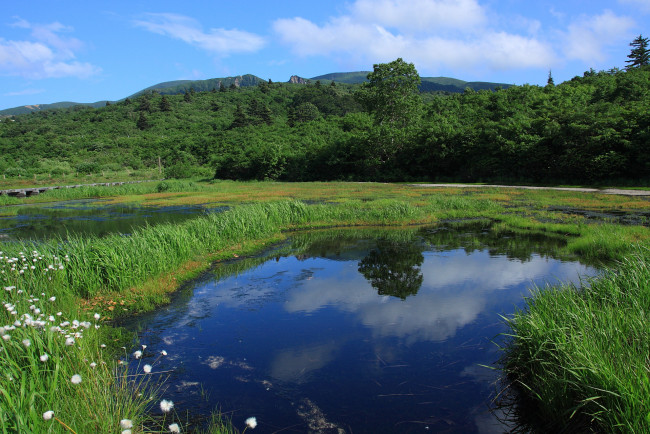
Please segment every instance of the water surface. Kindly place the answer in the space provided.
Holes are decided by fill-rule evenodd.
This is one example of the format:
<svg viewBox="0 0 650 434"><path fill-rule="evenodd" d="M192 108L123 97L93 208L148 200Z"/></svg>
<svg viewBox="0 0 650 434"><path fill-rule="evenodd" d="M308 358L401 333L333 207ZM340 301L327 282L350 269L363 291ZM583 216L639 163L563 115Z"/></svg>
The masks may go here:
<svg viewBox="0 0 650 434"><path fill-rule="evenodd" d="M242 429L246 417L257 416L257 432L344 432L355 433L406 432L501 432L506 429L488 409L496 388L497 373L489 368L499 358L498 333L505 331L500 315L512 314L534 283L541 285L548 281L577 281L581 275L594 275L595 269L558 255L563 240L493 232L489 226L480 225L394 231L336 231L301 234L262 257L223 264L179 292L174 302L162 310L130 321L126 326L139 331L141 343L147 345L144 358L131 364L154 363L154 371L173 371L163 398L173 400L179 412L207 413L217 405ZM165 349L170 356L159 360L156 354Z"/></svg>
<svg viewBox="0 0 650 434"><path fill-rule="evenodd" d="M154 207L128 204L104 204L99 200L76 200L52 203L3 207L0 211L0 241L33 240L41 240L60 236L64 238L70 234L104 236L111 233L128 235L136 228L164 223L178 223L205 213L222 211L222 208L209 210L199 205Z"/></svg>

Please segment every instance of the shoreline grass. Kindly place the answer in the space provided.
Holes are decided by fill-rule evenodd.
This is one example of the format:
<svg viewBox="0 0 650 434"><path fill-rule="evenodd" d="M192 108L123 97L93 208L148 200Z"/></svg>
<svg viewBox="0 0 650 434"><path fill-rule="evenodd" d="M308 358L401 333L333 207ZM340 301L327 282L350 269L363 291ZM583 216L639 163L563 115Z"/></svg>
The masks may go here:
<svg viewBox="0 0 650 434"><path fill-rule="evenodd" d="M158 184L147 185L147 192L124 191L129 200L143 200L142 195L153 195L159 201L164 194L168 198L197 199L206 202L234 204L246 197L248 203L233 206L226 212L207 215L175 225L170 224L141 228L128 237L113 235L102 238L79 238L53 240L38 244L39 255L48 258L69 258L54 280L35 279L22 281L26 291L56 297L66 318L91 314L95 308L101 315L114 317L152 309L168 300L168 296L183 282L209 267L214 261L260 250L269 244L283 240L290 231L331 227L413 225L434 224L441 221L475 219L494 220L493 230L512 230L549 234L568 238L566 253L572 252L593 260L623 260L639 245L648 245L650 230L644 227L596 224L589 224L580 218L567 218L545 211L551 197L545 192L525 193L500 189L458 193L398 185L325 183L287 185L272 183L226 183L218 183L220 193L216 195L214 186L170 183L165 192L158 193ZM130 419L141 423L152 402L121 402L120 385L110 381L105 371L103 379L104 395L115 395L109 406L115 414L125 413L123 409L138 409ZM17 257L19 251L28 252L34 250L33 244L1 244L5 257ZM589 205L607 207L624 201L620 199L587 197ZM38 420L39 412L46 407L36 406L30 420ZM559 201L575 202L576 195L563 195ZM0 404L0 418L12 414ZM7 387L7 377L1 377L0 388ZM5 287L18 286L8 280L2 280ZM109 366L116 364L109 356L106 361ZM0 319L8 324L13 315ZM95 344L104 335L98 332ZM635 199L624 198L628 204ZM28 359L20 356L21 364ZM24 398L33 403L35 398Z"/></svg>
<svg viewBox="0 0 650 434"><path fill-rule="evenodd" d="M630 257L623 259L615 269L611 268L598 278L583 282L580 286L565 285L535 290L524 308L507 320L512 340L505 348L501 363L515 394L525 397L516 416L521 428L532 427L550 432L616 432L637 433L650 432L650 381L649 377L650 331L648 324L650 312L650 250L646 247L638 247Z"/></svg>

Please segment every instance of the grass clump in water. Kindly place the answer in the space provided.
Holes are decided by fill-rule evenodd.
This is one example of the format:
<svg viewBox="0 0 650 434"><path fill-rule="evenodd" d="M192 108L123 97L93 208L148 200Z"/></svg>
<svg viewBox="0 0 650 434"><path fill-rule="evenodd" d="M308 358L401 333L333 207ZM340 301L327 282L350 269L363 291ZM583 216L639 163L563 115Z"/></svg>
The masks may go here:
<svg viewBox="0 0 650 434"><path fill-rule="evenodd" d="M523 427L534 427L546 432L650 432L650 279L650 251L645 247L639 247L634 254L625 259L614 269L609 269L596 279L583 282L580 286L568 285L535 290L525 309L516 313L507 322L511 330L511 341L506 347L501 363L516 395L523 398L523 404L518 405L517 420Z"/></svg>

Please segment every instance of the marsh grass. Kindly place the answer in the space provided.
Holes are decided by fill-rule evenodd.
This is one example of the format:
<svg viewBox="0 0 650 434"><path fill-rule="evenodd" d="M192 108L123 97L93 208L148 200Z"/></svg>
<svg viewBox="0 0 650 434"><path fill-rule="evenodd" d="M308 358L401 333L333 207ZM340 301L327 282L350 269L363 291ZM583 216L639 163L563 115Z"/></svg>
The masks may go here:
<svg viewBox="0 0 650 434"><path fill-rule="evenodd" d="M469 219L496 222L489 230L547 234L567 239L566 250L586 257L623 260L637 244L648 244L649 228L586 223L580 219L563 220L546 208L556 193L503 190L463 190L463 194L402 185L346 183L246 183L224 182L193 184L170 181L167 187L155 182L84 192L78 189L76 198L118 193L117 200L167 202L236 204L225 212L205 215L179 224L163 224L134 230L130 236L80 237L52 240L35 245L15 243L2 243L3 257L17 258L18 263L29 262L21 259L19 252L36 252L48 261L38 263L40 273L11 273L2 275L4 287L22 288L30 295L46 294L40 302L53 296L64 318L80 318L93 314L81 308L80 301L105 296L112 316L148 309L165 300L164 292L176 289L182 280L208 267L213 260L229 258L243 251L253 251L265 244L259 240L281 242L289 231L330 227L405 226ZM134 420L141 426L159 426L144 417L152 404L156 388L134 382L147 376L130 377L99 345L104 329L90 328L74 352L68 351L56 367L46 371L27 351L61 351L57 343L37 329L37 336L2 341L10 349L1 351L12 379L0 375L0 389L13 399L0 402L2 427L27 426L34 432L65 430L54 418L57 428L45 424L42 414L50 404L59 406L52 409L63 423L79 432L114 431L122 418ZM541 320L535 326L542 349L524 351L534 345L524 324L536 311L518 313L513 323L513 350L507 353L512 362L504 362L521 390L532 390L531 396L545 396L546 389L558 389L558 396L567 391L570 412L563 407L568 401L548 397L553 407L539 412L570 414L579 409L571 419L583 424L600 423L606 415L618 412L619 424L641 407L608 407L605 398L616 394L633 398L638 391L623 392L633 376L625 377L605 392L580 395L569 390L581 381L576 374L620 378L609 374L619 364L621 370L639 374L641 367L618 363L582 366L575 357L582 348L555 345L554 329L559 343L585 340L588 318L575 327L569 325L584 307L568 308L582 289L567 287L535 292L529 303L534 306L548 294L556 294L545 309L555 314L551 321ZM636 328L642 327L642 314L630 315L628 325L622 312L614 329L606 327L605 321L592 324L590 334L604 334L603 342L616 337L615 331L628 330L635 344ZM107 362L79 372L88 388L89 404L74 407L79 390L70 383L70 375L93 360ZM563 384L549 379L547 386L528 383L550 367L567 367L550 369L553 376L569 378ZM647 286L648 274L630 272L629 285ZM590 206L607 208L612 205L610 199L592 196ZM2 312L0 320L11 328L13 314ZM571 194L557 195L559 202L572 202ZM621 262L620 270L633 270L633 262ZM27 338L36 342L28 348L21 344ZM544 360L542 350L548 347L553 349ZM608 284L604 283L602 297L607 299ZM133 393L140 387L152 393ZM172 274L178 269L186 269L185 274ZM643 200L625 198L637 205Z"/></svg>
<svg viewBox="0 0 650 434"><path fill-rule="evenodd" d="M52 294L62 282L67 261L36 251L10 256L0 253L0 274L2 307L0 307L0 365L3 369L0 376L0 426L3 432L115 432L122 418L140 419L156 395L156 382L149 377L131 378L124 367L115 364L100 342L102 338L100 316L78 312L70 301Z"/></svg>
<svg viewBox="0 0 650 434"><path fill-rule="evenodd" d="M506 321L511 330L511 343L505 347L501 362L513 388L529 405L520 405L519 422L524 426L542 427L549 432L582 432L592 430L598 432L626 432L635 433L650 432L650 382L649 377L650 331L648 324L650 312L650 252L647 247L638 247L634 253L615 267L607 270L600 277L582 282L579 286L567 285L534 290L524 309L517 312Z"/></svg>

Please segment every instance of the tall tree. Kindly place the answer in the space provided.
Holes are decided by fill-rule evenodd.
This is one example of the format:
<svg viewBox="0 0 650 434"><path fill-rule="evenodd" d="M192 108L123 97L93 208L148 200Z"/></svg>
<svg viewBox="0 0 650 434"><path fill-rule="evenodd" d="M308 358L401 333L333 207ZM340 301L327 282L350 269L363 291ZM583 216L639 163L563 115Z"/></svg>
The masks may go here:
<svg viewBox="0 0 650 434"><path fill-rule="evenodd" d="M372 72L367 75L368 82L364 83L356 95L360 102L374 117L375 128L371 138L374 158L379 157L380 163L384 163L393 157L404 148L420 119L423 105L418 88L421 82L419 74L412 63L405 62L401 57L392 62L383 64L375 64Z"/></svg>
<svg viewBox="0 0 650 434"><path fill-rule="evenodd" d="M633 47L629 55L627 56L630 60L625 61L629 65L625 65L627 69L644 66L650 64L650 51L648 48L649 42L648 38L644 38L640 34L636 39L629 44L632 48Z"/></svg>
<svg viewBox="0 0 650 434"><path fill-rule="evenodd" d="M405 128L419 117L422 106L422 102L418 90L421 81L417 71L412 63L407 63L399 58L393 62L382 64L375 64L373 72L367 74L368 82L364 83L361 90L357 95L361 103L365 106L367 110L375 115L375 122L380 125L388 124L391 128Z"/></svg>
<svg viewBox="0 0 650 434"><path fill-rule="evenodd" d="M547 85L552 87L553 86L555 85L551 70L549 70L547 82Z"/></svg>

